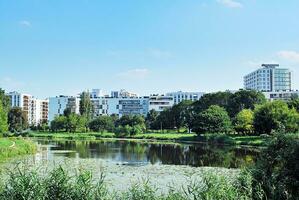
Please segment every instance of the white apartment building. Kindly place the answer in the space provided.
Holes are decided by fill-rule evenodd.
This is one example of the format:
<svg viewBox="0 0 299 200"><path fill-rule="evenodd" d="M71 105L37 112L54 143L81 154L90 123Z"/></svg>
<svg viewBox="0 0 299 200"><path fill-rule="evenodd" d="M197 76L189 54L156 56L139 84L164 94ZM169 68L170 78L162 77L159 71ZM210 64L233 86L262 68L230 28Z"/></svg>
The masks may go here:
<svg viewBox="0 0 299 200"><path fill-rule="evenodd" d="M173 97L174 101L174 104L178 104L183 101L186 100L196 101L200 99L205 93L203 92L189 92L177 91L179 92L174 92L166 93L166 96L170 96Z"/></svg>
<svg viewBox="0 0 299 200"><path fill-rule="evenodd" d="M64 114L64 110L67 108L70 108L73 113L79 114L79 110L80 98L71 96L61 96L63 95L55 97L50 97L49 100L49 107L48 120L51 121L57 116L62 115Z"/></svg>
<svg viewBox="0 0 299 200"><path fill-rule="evenodd" d="M286 68L279 68L279 64L262 64L262 68L256 70L245 76L244 77L244 88L246 89L255 90L263 92L275 92L284 91L282 92L290 91L292 90L291 85L291 80L292 74L290 70Z"/></svg>
<svg viewBox="0 0 299 200"><path fill-rule="evenodd" d="M100 97L96 98L92 98L91 100L94 108L94 115L97 116L106 115L110 115L114 114L120 117L124 115L142 115L146 116L148 112L148 97L117 97L119 98L113 97Z"/></svg>
<svg viewBox="0 0 299 200"><path fill-rule="evenodd" d="M165 95L151 95L149 98L149 102L148 111L153 110L160 112L168 108L171 108L174 104L174 97L169 95L163 96Z"/></svg>
<svg viewBox="0 0 299 200"><path fill-rule="evenodd" d="M34 98L33 96L29 94L25 94L17 92L14 91L7 94L10 97L11 107L20 107L23 111L27 117L27 118L29 125L37 125L42 123L43 122L48 120L48 100L42 100Z"/></svg>

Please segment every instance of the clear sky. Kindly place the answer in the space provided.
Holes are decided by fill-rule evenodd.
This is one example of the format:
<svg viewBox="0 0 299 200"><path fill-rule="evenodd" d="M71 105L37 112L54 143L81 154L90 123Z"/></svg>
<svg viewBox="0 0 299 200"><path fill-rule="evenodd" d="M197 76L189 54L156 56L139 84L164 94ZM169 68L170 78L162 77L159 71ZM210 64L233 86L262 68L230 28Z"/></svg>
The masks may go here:
<svg viewBox="0 0 299 200"><path fill-rule="evenodd" d="M241 88L243 84L243 76L259 67L264 62L275 62L294 71L293 88L299 90L299 0L293 0L169 0L0 0L0 86L8 91L15 90L28 93L41 98L62 94L73 95L85 89L100 88L107 92L123 88L143 95L147 94L181 90L186 91L202 91L206 92Z"/></svg>

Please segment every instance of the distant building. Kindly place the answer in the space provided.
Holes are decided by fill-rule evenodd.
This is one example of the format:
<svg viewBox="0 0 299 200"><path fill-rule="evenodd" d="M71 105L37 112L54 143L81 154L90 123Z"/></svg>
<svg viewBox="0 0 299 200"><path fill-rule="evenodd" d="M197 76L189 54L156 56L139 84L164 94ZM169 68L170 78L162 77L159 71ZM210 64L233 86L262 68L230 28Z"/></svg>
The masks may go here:
<svg viewBox="0 0 299 200"><path fill-rule="evenodd" d="M281 91L277 92L263 92L264 96L265 94L266 99L271 100L269 101L277 100L281 100L285 101L289 100L293 97L299 97L299 91Z"/></svg>
<svg viewBox="0 0 299 200"><path fill-rule="evenodd" d="M64 114L64 110L67 108L70 108L72 113L80 114L79 113L79 108L80 98L71 96L59 96L55 97L50 97L49 100L49 107L48 120L51 121L57 116L62 115Z"/></svg>
<svg viewBox="0 0 299 200"><path fill-rule="evenodd" d="M27 118L29 125L37 125L42 123L48 121L48 100L43 100L34 98L33 96L29 94L25 94L17 92L11 92L7 94L10 98L10 106L13 107L20 107L27 117Z"/></svg>
<svg viewBox="0 0 299 200"><path fill-rule="evenodd" d="M112 91L111 93L111 97L114 98L125 98L134 97L138 97L138 94L126 91L127 90L122 89L119 91Z"/></svg>
<svg viewBox="0 0 299 200"><path fill-rule="evenodd" d="M174 104L174 98L173 96L155 95L151 95L149 98L149 106L148 110L154 110L158 112L160 112L168 108L171 108Z"/></svg>
<svg viewBox="0 0 299 200"><path fill-rule="evenodd" d="M290 70L286 68L279 68L279 64L262 64L262 68L258 69L244 77L244 88L246 89L255 90L263 92L277 92L284 91L282 92L291 91L292 89L291 85L292 83L292 79L291 81L292 74Z"/></svg>
<svg viewBox="0 0 299 200"><path fill-rule="evenodd" d="M205 93L203 92L189 92L177 91L179 92L174 92L166 93L166 96L170 96L174 98L174 104L178 104L183 101L186 100L196 101L200 99Z"/></svg>
<svg viewBox="0 0 299 200"><path fill-rule="evenodd" d="M100 97L98 98L93 98L91 99L94 109L94 115L97 116L106 115L110 115L114 114L120 117L124 115L142 115L146 116L148 112L148 97Z"/></svg>

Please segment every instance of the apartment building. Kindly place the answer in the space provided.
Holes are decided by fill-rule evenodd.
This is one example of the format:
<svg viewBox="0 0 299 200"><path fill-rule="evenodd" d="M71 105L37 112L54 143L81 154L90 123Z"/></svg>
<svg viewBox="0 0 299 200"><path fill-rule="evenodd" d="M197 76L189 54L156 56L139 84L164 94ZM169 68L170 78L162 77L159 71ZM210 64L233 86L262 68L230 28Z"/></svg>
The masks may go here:
<svg viewBox="0 0 299 200"><path fill-rule="evenodd" d="M262 64L262 68L256 70L252 72L245 76L244 77L244 88L247 89L255 90L263 92L278 92L282 91L285 92L293 90L291 86L292 82L292 73L289 69L285 68L279 68L279 64Z"/></svg>
<svg viewBox="0 0 299 200"><path fill-rule="evenodd" d="M78 97L69 96L65 96L61 95L61 96L54 97L50 97L49 100L49 110L48 117L49 121L51 121L57 116L62 115L64 114L64 110L67 108L71 109L71 112L78 114L79 114L79 110L80 98Z"/></svg>
<svg viewBox="0 0 299 200"><path fill-rule="evenodd" d="M10 98L11 107L20 107L25 114L27 118L29 125L37 125L45 121L48 121L48 100L43 100L34 98L32 95L28 94L20 93L15 91L7 94Z"/></svg>
<svg viewBox="0 0 299 200"><path fill-rule="evenodd" d="M95 116L106 115L110 115L114 114L120 117L124 115L142 115L146 116L148 112L148 97L117 97L119 98L113 97L99 97L97 98L92 98L91 101L93 105L94 110L94 114Z"/></svg>
<svg viewBox="0 0 299 200"><path fill-rule="evenodd" d="M174 104L178 104L183 101L186 100L196 101L200 99L205 93L203 92L189 92L177 91L179 92L174 92L166 93L166 96L170 96L173 97L174 101Z"/></svg>
<svg viewBox="0 0 299 200"><path fill-rule="evenodd" d="M168 108L170 108L175 104L174 101L174 97L169 95L163 96L165 95L151 95L149 98L149 106L148 110L154 110L158 112L160 112Z"/></svg>

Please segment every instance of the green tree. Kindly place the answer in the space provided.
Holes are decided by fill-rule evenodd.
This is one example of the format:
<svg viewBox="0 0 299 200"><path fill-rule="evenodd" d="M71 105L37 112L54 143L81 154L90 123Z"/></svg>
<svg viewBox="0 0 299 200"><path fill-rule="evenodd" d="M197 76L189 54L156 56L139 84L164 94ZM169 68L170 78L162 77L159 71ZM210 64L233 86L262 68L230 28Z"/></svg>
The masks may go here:
<svg viewBox="0 0 299 200"><path fill-rule="evenodd" d="M51 121L50 127L52 131L56 132L64 130L68 129L67 128L67 117L63 116L57 116L54 118L55 119Z"/></svg>
<svg viewBox="0 0 299 200"><path fill-rule="evenodd" d="M98 132L110 131L111 133L114 129L114 122L112 117L110 116L100 116L90 122L89 124L89 128L93 131Z"/></svg>
<svg viewBox="0 0 299 200"><path fill-rule="evenodd" d="M22 110L22 109L18 107L11 108L8 114L8 118L9 130L11 132L21 132L23 130L27 129L29 125L28 124L27 116L26 115Z"/></svg>
<svg viewBox="0 0 299 200"><path fill-rule="evenodd" d="M3 109L5 109L7 113L9 111L10 107L10 100L9 96L7 96L6 97L5 92L4 90L0 88L0 100L2 103Z"/></svg>
<svg viewBox="0 0 299 200"><path fill-rule="evenodd" d="M90 98L90 93L88 92L82 92L82 93L80 97L80 103L79 110L81 115L86 117L89 122L93 117L93 105Z"/></svg>
<svg viewBox="0 0 299 200"><path fill-rule="evenodd" d="M4 133L8 131L8 124L7 113L6 109L3 108L2 100L0 98L0 133Z"/></svg>
<svg viewBox="0 0 299 200"><path fill-rule="evenodd" d="M155 110L153 109L149 111L146 117L146 127L150 129L157 130L155 129L159 129L159 124L158 126L157 120L159 113Z"/></svg>
<svg viewBox="0 0 299 200"><path fill-rule="evenodd" d="M299 129L299 116L298 112L294 109L289 109L287 103L286 103L282 101L275 101L271 102L268 102L265 104L256 108L254 112L254 128L256 132L256 133L263 134L269 134L273 131L276 131L281 129L282 128L287 132L297 132Z"/></svg>
<svg viewBox="0 0 299 200"><path fill-rule="evenodd" d="M298 113L299 111L299 98L298 97L294 97L296 98L292 98L289 102L288 100L288 105L291 110L292 108L297 110Z"/></svg>
<svg viewBox="0 0 299 200"><path fill-rule="evenodd" d="M225 109L221 107L216 105L212 105L207 109L196 115L194 119L193 131L197 133L197 134L208 133L225 133L230 131L231 129L231 123L230 118L227 113Z"/></svg>
<svg viewBox="0 0 299 200"><path fill-rule="evenodd" d="M251 171L253 178L253 183L252 181L254 199L288 199L293 200L298 199L299 195L299 164L298 160L299 150L299 141L287 137L282 134L277 134L268 146L267 148L262 151L256 163ZM264 192L264 195L257 192L261 188Z"/></svg>
<svg viewBox="0 0 299 200"><path fill-rule="evenodd" d="M253 128L253 123L254 115L252 110L248 109L244 109L238 113L235 119L235 130L239 133L245 134L252 133L254 129Z"/></svg>
<svg viewBox="0 0 299 200"><path fill-rule="evenodd" d="M263 104L266 103L266 99L263 93L253 90L239 90L239 91L235 93L230 96L228 101L227 110L230 116L231 117L235 117L238 113L244 109L249 109L253 110L255 107L255 105Z"/></svg>
<svg viewBox="0 0 299 200"><path fill-rule="evenodd" d="M197 114L207 109L212 105L217 105L226 109L227 109L230 97L231 97L232 93L227 91L226 92L222 92L210 93L204 95L197 101L193 103L193 110L195 114Z"/></svg>

